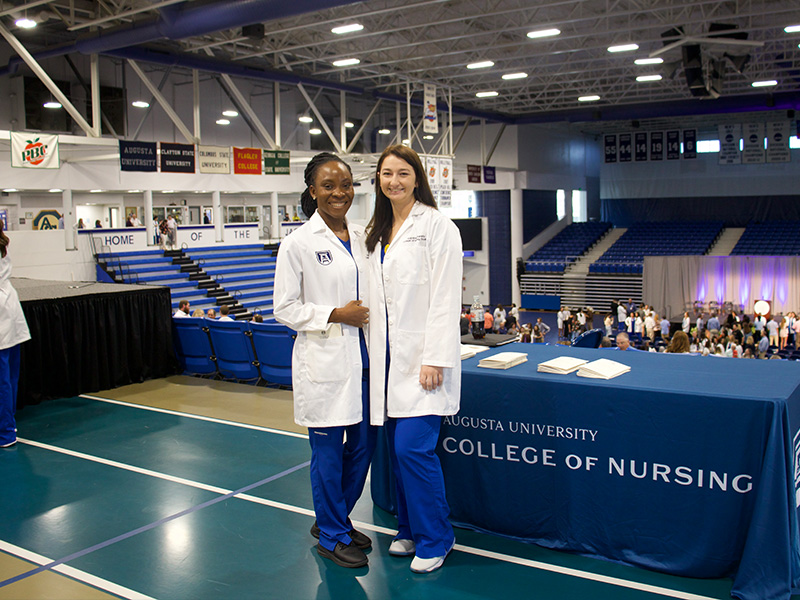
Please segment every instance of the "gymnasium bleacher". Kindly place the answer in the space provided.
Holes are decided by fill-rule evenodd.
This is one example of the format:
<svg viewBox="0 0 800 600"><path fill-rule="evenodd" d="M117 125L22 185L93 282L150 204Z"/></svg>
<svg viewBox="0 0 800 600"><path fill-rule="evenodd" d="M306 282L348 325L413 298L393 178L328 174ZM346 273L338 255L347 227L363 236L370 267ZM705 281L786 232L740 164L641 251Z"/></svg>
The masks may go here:
<svg viewBox="0 0 800 600"><path fill-rule="evenodd" d="M231 316L238 319L248 318L258 312L267 319L272 313L272 296L276 254L276 246L260 244L251 245L193 248L184 250L166 251L157 250L123 253L97 253L97 261L115 282L166 286L170 288L173 310L177 309L180 300L189 300L192 309L200 308L205 311L226 304L230 307Z"/></svg>
<svg viewBox="0 0 800 600"><path fill-rule="evenodd" d="M563 272L568 265L584 254L612 228L611 222L587 222L585 223L573 223L565 228L530 257L526 263L526 272Z"/></svg>
<svg viewBox="0 0 800 600"><path fill-rule="evenodd" d="M748 225L730 255L800 255L800 222L796 221L769 221L771 222L753 223Z"/></svg>
<svg viewBox="0 0 800 600"><path fill-rule="evenodd" d="M640 274L643 270L644 255L658 256L667 255L704 255L711 247L723 229L723 221L671 221L669 222L638 222L633 225L596 261L588 267L590 273Z"/></svg>

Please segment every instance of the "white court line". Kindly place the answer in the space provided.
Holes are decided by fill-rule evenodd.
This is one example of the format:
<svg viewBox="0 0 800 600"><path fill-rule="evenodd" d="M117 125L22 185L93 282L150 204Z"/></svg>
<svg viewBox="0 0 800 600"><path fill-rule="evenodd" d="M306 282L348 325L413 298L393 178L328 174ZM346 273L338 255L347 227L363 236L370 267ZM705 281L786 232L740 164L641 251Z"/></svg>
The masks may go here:
<svg viewBox="0 0 800 600"><path fill-rule="evenodd" d="M714 598L593 573L532 560L473 547L457 544L453 547L458 551L495 560L568 576L659 595L682 600L720 600ZM157 472L50 445L21 438L17 438L19 442L98 463L225 495L233 491L202 483ZM314 510L269 500L242 493L232 497L286 511L309 516L315 516ZM391 536L397 535L397 530L359 521L353 521L355 527Z"/></svg>
<svg viewBox="0 0 800 600"><path fill-rule="evenodd" d="M79 397L127 407L135 408L165 414L203 421L270 433L303 439L308 439L308 435L294 432L290 432L276 429L242 423L226 420L187 413L121 401L85 394L80 394Z"/></svg>
<svg viewBox="0 0 800 600"><path fill-rule="evenodd" d="M129 600L157 600L151 597L69 566L63 564L55 566L51 569L79 582L86 584ZM0 551L40 566L51 564L54 560L1 540L0 541Z"/></svg>

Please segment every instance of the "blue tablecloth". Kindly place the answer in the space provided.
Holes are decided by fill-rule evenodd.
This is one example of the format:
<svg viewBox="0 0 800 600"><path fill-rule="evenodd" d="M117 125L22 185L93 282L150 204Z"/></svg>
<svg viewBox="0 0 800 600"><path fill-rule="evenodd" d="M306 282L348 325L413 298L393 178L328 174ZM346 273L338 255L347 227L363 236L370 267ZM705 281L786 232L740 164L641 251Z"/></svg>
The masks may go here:
<svg viewBox="0 0 800 600"><path fill-rule="evenodd" d="M481 353L463 362L461 413L445 418L437 452L442 462L452 520L456 525L683 576L707 578L734 577L732 595L747 600L789 599L791 588L800 582L800 561L796 493L800 480L796 457L800 455L800 363L608 351L544 345L514 344ZM631 366L631 372L608 381L536 372L538 363L563 354L593 360L602 356ZM373 470L373 498L378 505L391 511L393 500L385 452L377 452ZM528 352L529 362L505 371L477 368L478 360L502 351Z"/></svg>

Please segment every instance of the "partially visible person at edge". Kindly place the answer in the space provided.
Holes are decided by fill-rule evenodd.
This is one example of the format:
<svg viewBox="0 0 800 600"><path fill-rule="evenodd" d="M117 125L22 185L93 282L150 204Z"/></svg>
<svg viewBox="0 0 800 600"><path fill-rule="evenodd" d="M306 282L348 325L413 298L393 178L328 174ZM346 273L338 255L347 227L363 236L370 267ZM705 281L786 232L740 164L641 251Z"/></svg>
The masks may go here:
<svg viewBox="0 0 800 600"><path fill-rule="evenodd" d="M367 228L367 249L370 254L370 307L372 314L370 333L371 381L371 398L384 400L382 416L375 411L372 416L385 418L389 450L396 481L398 516L398 533L390 545L389 553L394 556L414 556L410 568L415 573L429 573L440 568L455 544L440 462L434 452L443 416L454 415L459 411L461 370L458 316L461 303L462 267L462 247L459 231L453 222L438 211L423 167L417 154L407 146L393 145L383 151L376 170L375 212Z"/></svg>
<svg viewBox="0 0 800 600"><path fill-rule="evenodd" d="M365 306L367 267L363 227L349 222L346 216L355 195L350 167L334 154L322 153L312 158L305 170L306 189L301 196L301 207L310 219L282 242L277 258L273 302L275 319L298 332L291 358L295 423L308 428L311 451L310 477L316 519L310 534L319 539L317 550L319 555L343 567L357 568L369 563L364 550L371 547L371 538L354 528L349 516L363 490L375 444L377 428L370 425L369 376L365 329L369 320L369 309Z"/></svg>
<svg viewBox="0 0 800 600"><path fill-rule="evenodd" d="M0 219L0 448L9 448L17 443L17 432L15 418L20 362L20 345L31 338L17 293L10 281L11 263L8 253L9 239L3 231L3 221Z"/></svg>

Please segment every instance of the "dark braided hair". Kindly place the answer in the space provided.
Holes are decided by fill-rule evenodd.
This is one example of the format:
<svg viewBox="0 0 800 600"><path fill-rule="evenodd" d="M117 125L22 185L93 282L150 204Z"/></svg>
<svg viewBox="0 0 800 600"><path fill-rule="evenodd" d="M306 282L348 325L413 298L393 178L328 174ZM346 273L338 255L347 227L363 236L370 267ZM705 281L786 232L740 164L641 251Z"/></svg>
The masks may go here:
<svg viewBox="0 0 800 600"><path fill-rule="evenodd" d="M318 168L323 165L329 162L336 162L340 163L346 167L352 176L352 171L349 165L336 155L329 152L323 152L314 156L305 168L304 177L304 181L307 187L301 196L301 208L306 217L310 218L316 210L317 206L317 202L311 195L309 187L314 184Z"/></svg>
<svg viewBox="0 0 800 600"><path fill-rule="evenodd" d="M9 238L4 234L3 229L3 222L4 221L0 220L0 257L6 257L7 253L7 247L9 244Z"/></svg>

